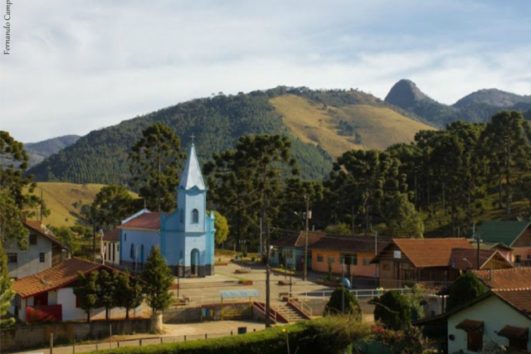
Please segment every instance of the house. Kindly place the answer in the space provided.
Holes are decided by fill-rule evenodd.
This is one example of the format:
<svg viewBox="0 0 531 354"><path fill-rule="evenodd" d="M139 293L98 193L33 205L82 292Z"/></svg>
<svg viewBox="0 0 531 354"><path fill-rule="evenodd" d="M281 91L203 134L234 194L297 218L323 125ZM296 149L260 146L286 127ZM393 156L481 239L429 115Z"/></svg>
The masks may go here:
<svg viewBox="0 0 531 354"><path fill-rule="evenodd" d="M301 231L298 233L289 234L280 239L271 242L272 249L270 263L274 267L283 266L290 269L293 268L297 270L302 270L304 266L304 257L306 237L306 231ZM311 261L312 259L310 246L325 236L325 233L321 231L308 231L308 269L312 269Z"/></svg>
<svg viewBox="0 0 531 354"><path fill-rule="evenodd" d="M27 220L23 223L28 232L27 248L23 249L14 241L7 245L5 250L8 260L8 266L9 276L16 279L40 272L57 264L68 257L68 253L66 249L57 239L50 230L45 227L40 221L33 221Z"/></svg>
<svg viewBox="0 0 531 354"><path fill-rule="evenodd" d="M511 261L516 265L531 265L531 221L486 221L478 226L478 234L483 242L490 243L499 243L512 248L512 257Z"/></svg>
<svg viewBox="0 0 531 354"><path fill-rule="evenodd" d="M376 240L374 237L364 236L327 236L319 239L310 246L312 258L312 270L319 272L328 272L339 275L343 274L351 278L352 276L361 277L369 277L373 278L378 276L377 270L377 266L371 262L378 250L382 250L387 244L389 240L383 239Z"/></svg>
<svg viewBox="0 0 531 354"><path fill-rule="evenodd" d="M450 268L461 271L481 269L495 269L512 268L513 264L499 251L495 249L482 249L458 248L454 248L451 250L450 261ZM479 267L478 264L478 259L479 261Z"/></svg>
<svg viewBox="0 0 531 354"><path fill-rule="evenodd" d="M517 268L490 270L476 270L472 271L486 286L492 289L531 289L531 267L515 267Z"/></svg>
<svg viewBox="0 0 531 354"><path fill-rule="evenodd" d="M206 212L206 199L207 189L201 172L194 145L191 144L185 166L180 178L180 183L176 191L177 209L170 213L162 213L143 210L128 218L119 226L120 232L120 243L119 252L120 266L136 271L142 270L146 260L153 247L159 247L168 265L179 277L204 276L213 274L214 268L214 214Z"/></svg>
<svg viewBox="0 0 531 354"><path fill-rule="evenodd" d="M19 320L27 322L42 321L86 321L86 313L78 305L77 299L73 289L75 283L81 274L85 275L101 269L106 269L110 271L116 271L110 267L78 258L71 258L41 272L19 279L12 284L12 288L15 293L15 315ZM91 319L105 319L105 310L101 308L92 310ZM116 308L111 311L111 318L123 318L125 314L124 310Z"/></svg>
<svg viewBox="0 0 531 354"><path fill-rule="evenodd" d="M395 288L404 286L405 284L421 282L438 286L443 286L456 279L459 274L458 270L454 269L450 266L452 251L454 249L472 249L470 243L464 238L429 238L421 239L393 238L391 242L374 258L373 262L378 264L380 281L380 286L387 288Z"/></svg>
<svg viewBox="0 0 531 354"><path fill-rule="evenodd" d="M120 229L114 227L114 229L104 232L101 241L101 256L104 263L115 265L120 265Z"/></svg>

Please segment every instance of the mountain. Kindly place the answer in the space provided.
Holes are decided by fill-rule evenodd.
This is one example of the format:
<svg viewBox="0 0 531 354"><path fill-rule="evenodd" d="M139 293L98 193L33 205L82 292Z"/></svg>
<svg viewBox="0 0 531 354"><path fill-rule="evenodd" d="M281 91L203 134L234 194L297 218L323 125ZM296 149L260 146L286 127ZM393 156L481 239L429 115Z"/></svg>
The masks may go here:
<svg viewBox="0 0 531 354"><path fill-rule="evenodd" d="M523 96L495 89L485 89L474 92L462 98L452 105L446 105L438 102L424 93L410 80L402 79L395 84L391 89L385 99L387 103L392 104L405 110L438 127L443 127L449 123L458 120L463 120L471 122L484 122L501 110L515 110L523 112L531 108L531 96Z"/></svg>
<svg viewBox="0 0 531 354"><path fill-rule="evenodd" d="M434 128L418 120L411 115L373 96L357 90L311 90L307 88L278 87L267 91L254 91L246 94L224 95L192 100L132 119L124 121L117 125L91 132L72 145L49 157L28 171L41 181L56 180L78 183L127 183L130 177L127 160L128 149L139 139L142 130L156 122L167 124L176 132L184 145L188 144L192 133L196 137L195 141L200 160L204 163L215 153L231 147L241 135L261 133L284 134L290 137L292 142L292 151L301 168L304 177L316 179L325 176L331 169L333 158L352 148L375 148L382 149L394 143L411 141L417 131Z"/></svg>
<svg viewBox="0 0 531 354"><path fill-rule="evenodd" d="M81 136L75 135L66 135L54 138L53 138L38 142L32 143L25 143L24 147L29 156L29 167L33 166L39 163L49 156L54 154L67 147L75 143Z"/></svg>

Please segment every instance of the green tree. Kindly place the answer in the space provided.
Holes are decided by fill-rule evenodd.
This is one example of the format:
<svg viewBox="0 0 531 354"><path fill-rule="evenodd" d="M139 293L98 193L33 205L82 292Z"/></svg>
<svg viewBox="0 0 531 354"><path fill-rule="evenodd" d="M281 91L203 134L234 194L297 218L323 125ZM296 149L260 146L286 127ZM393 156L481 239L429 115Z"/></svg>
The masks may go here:
<svg viewBox="0 0 531 354"><path fill-rule="evenodd" d="M481 137L481 143L488 161L489 169L488 174L492 183L498 186L500 206L505 206L506 211L506 215L510 216L513 197L515 190L515 181L522 172L528 172L531 159L531 131L529 123L523 117L521 113L517 112L506 112L497 113L487 125Z"/></svg>
<svg viewBox="0 0 531 354"><path fill-rule="evenodd" d="M116 305L122 307L126 308L126 319L129 319L129 315L130 309L133 309L137 307L142 303L143 299L143 292L142 285L139 279L130 275L126 273L118 273L116 281L116 297L117 301Z"/></svg>
<svg viewBox="0 0 531 354"><path fill-rule="evenodd" d="M217 211L214 211L215 221L215 241L217 245L221 245L222 244L226 241L229 234L229 226L227 218L225 218L222 214Z"/></svg>
<svg viewBox="0 0 531 354"><path fill-rule="evenodd" d="M311 220L308 220L315 225L323 220L318 220L318 216L316 210L323 199L323 186L321 181L306 181L296 177L286 179L281 197L280 204L280 209L278 215L278 226L285 229L295 230L300 229L305 227L305 218L306 206L311 212Z"/></svg>
<svg viewBox="0 0 531 354"><path fill-rule="evenodd" d="M344 223L339 223L341 224L335 224L329 225L325 228L325 232L328 234L335 235L350 235L352 231L350 226Z"/></svg>
<svg viewBox="0 0 531 354"><path fill-rule="evenodd" d="M74 231L70 227L64 226L59 227L49 226L49 228L53 233L60 241L64 245L69 249L72 254L76 254L80 249L80 242L76 239L76 235Z"/></svg>
<svg viewBox="0 0 531 354"><path fill-rule="evenodd" d="M105 315L106 321L110 321L109 320L110 309L116 305L117 301L116 295L117 289L117 282L115 274L111 271L103 269L97 272L97 300L96 307L105 307Z"/></svg>
<svg viewBox="0 0 531 354"><path fill-rule="evenodd" d="M90 272L92 273L84 274L80 273L78 280L75 285L73 289L75 295L76 295L80 308L84 310L87 315L87 322L90 322L91 318L91 310L97 306L98 302L98 295L99 291L98 286L98 272Z"/></svg>
<svg viewBox="0 0 531 354"><path fill-rule="evenodd" d="M447 311L448 311L466 304L473 300L489 290L472 272L467 272L454 281L449 289L449 293L447 303Z"/></svg>
<svg viewBox="0 0 531 354"><path fill-rule="evenodd" d="M23 214L17 204L6 190L0 188L0 244L5 247L13 242L17 242L20 248L24 249L27 247L28 237L28 231L24 226L22 221L23 219Z"/></svg>
<svg viewBox="0 0 531 354"><path fill-rule="evenodd" d="M11 280L8 274L7 258L2 245L0 242L0 330L3 330L12 326L15 322L15 318L7 318L5 317L11 304L11 302L15 294L11 289Z"/></svg>
<svg viewBox="0 0 531 354"><path fill-rule="evenodd" d="M171 304L172 296L169 291L173 280L171 269L166 264L165 260L157 247L153 247L147 260L142 274L143 290L147 301L152 310L153 318L153 330L157 332L161 330L162 320L162 315L160 312L167 308Z"/></svg>
<svg viewBox="0 0 531 354"><path fill-rule="evenodd" d="M122 220L131 215L138 208L138 204L125 187L120 185L110 185L102 188L97 194L91 206L91 207L95 214L94 216L97 227L106 230L111 229L120 224Z"/></svg>
<svg viewBox="0 0 531 354"><path fill-rule="evenodd" d="M383 323L385 327L396 330L402 330L410 327L413 319L418 316L416 312L417 309L408 297L395 290L391 290L383 294L380 298L375 300L374 319Z"/></svg>
<svg viewBox="0 0 531 354"><path fill-rule="evenodd" d="M160 211L169 211L175 208L176 203L175 194L175 190L179 182L179 172L184 159L184 155L180 148L180 140L171 128L161 123L156 123L143 131L140 139L132 148L129 154L130 170L133 177L133 183L149 209Z"/></svg>
<svg viewBox="0 0 531 354"><path fill-rule="evenodd" d="M335 289L332 293L328 302L325 307L324 315L326 316L330 315L347 314L353 317L357 321L361 321L362 314L360 306L358 302L352 293L347 289L343 287Z"/></svg>
<svg viewBox="0 0 531 354"><path fill-rule="evenodd" d="M406 194L402 193L398 193L393 196L390 199L386 204L384 213L385 215L385 222L387 226L387 234L394 237L412 237L423 238L424 226L421 216L420 216L415 207L409 200Z"/></svg>

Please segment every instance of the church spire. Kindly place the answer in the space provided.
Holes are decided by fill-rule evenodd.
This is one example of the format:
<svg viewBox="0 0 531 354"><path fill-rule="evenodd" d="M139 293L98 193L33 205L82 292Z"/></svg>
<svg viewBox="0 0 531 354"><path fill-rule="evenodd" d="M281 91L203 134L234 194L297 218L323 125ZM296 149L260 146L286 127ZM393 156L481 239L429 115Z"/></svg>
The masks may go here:
<svg viewBox="0 0 531 354"><path fill-rule="evenodd" d="M197 157L194 144L192 141L187 158L184 169L180 178L180 182L179 187L185 190L189 190L195 186L200 190L206 190L205 184L203 178L200 167Z"/></svg>

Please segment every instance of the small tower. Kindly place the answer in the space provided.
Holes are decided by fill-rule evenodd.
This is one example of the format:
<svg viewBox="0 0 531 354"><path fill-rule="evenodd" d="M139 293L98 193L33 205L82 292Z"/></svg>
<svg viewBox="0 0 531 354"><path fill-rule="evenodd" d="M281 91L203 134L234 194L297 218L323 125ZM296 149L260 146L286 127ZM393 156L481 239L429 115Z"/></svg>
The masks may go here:
<svg viewBox="0 0 531 354"><path fill-rule="evenodd" d="M179 220L179 230L188 233L204 233L206 230L206 194L207 190L203 178L193 142L190 147L187 159L181 176L179 185L177 188L177 200Z"/></svg>

